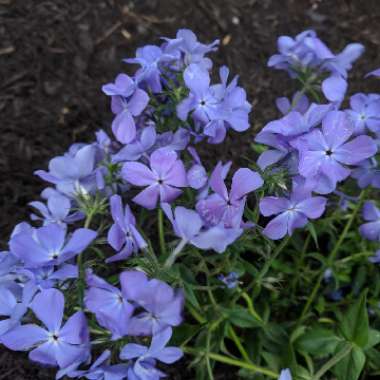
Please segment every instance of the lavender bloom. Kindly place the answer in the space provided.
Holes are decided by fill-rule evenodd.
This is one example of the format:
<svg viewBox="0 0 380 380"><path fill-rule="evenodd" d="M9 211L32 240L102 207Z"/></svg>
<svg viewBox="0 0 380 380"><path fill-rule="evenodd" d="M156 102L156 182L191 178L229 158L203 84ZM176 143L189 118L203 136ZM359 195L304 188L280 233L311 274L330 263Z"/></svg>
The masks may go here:
<svg viewBox="0 0 380 380"><path fill-rule="evenodd" d="M63 226L70 223L83 219L84 215L80 212L75 212L70 215L71 205L71 200L65 196L58 193L50 196L47 200L47 204L37 201L28 203L33 207L40 212L41 216L39 216L34 214L30 215L32 220L43 220L43 225L52 224L50 223L58 224Z"/></svg>
<svg viewBox="0 0 380 380"><path fill-rule="evenodd" d="M203 219L211 226L221 223L228 228L235 227L240 227L244 210L247 195L251 192L259 188L263 185L263 180L259 174L247 168L242 168L236 171L232 179L231 191L229 193L224 182L223 173L223 167L221 163L218 163L211 176L210 183L212 189L215 193L199 201L196 205L196 209Z"/></svg>
<svg viewBox="0 0 380 380"><path fill-rule="evenodd" d="M125 283L120 275L121 290L109 284L98 276L96 276L90 272L87 273L87 284L89 288L86 292L85 299L85 304L88 309L96 315L97 320L100 325L112 332L112 339L118 339L123 336L127 335L131 316L134 310L133 306L128 299L128 292Z"/></svg>
<svg viewBox="0 0 380 380"><path fill-rule="evenodd" d="M111 351L105 350L94 362L88 370L78 370L70 371L67 375L71 378L80 377L84 377L90 380L122 380L127 377L128 369L128 365L122 364L111 365L108 363L111 355Z"/></svg>
<svg viewBox="0 0 380 380"><path fill-rule="evenodd" d="M163 148L167 150L181 151L186 148L190 140L190 135L189 131L183 128L180 128L174 132L174 133L170 131L162 133L157 136L157 140L154 148L156 149Z"/></svg>
<svg viewBox="0 0 380 380"><path fill-rule="evenodd" d="M120 277L120 282L126 297L138 308L144 309L130 318L128 329L128 334L135 336L156 334L164 329L168 326L178 326L182 321L182 312L184 300L183 293L181 290L176 291L167 284L159 280L154 279L148 280L144 272L137 271L124 271Z"/></svg>
<svg viewBox="0 0 380 380"><path fill-rule="evenodd" d="M111 107L113 112L116 116L113 121L112 126L112 130L117 140L125 144L132 142L136 136L136 127L134 117L139 116L147 106L149 101L149 96L145 91L138 88L134 80L125 74L119 74L116 78L115 83L110 83L103 86L102 89L105 94L112 97L112 103Z"/></svg>
<svg viewBox="0 0 380 380"><path fill-rule="evenodd" d="M33 349L29 354L29 358L34 361L47 365L58 366L62 368L69 366L88 349L89 336L86 319L82 311L80 311L71 316L62 327L64 307L64 297L62 293L55 289L47 289L36 295L31 305L31 308L36 316L46 327L46 329L34 324L28 324L19 326L2 336L1 340L4 345L12 350L23 351Z"/></svg>
<svg viewBox="0 0 380 380"><path fill-rule="evenodd" d="M352 170L352 177L356 179L359 187L362 188L366 188L367 186L371 186L375 188L380 188L380 169L376 160L373 156L371 159L361 162L356 168Z"/></svg>
<svg viewBox="0 0 380 380"><path fill-rule="evenodd" d="M354 134L364 134L366 131L366 127L370 131L374 133L380 133L380 98L373 97L360 93L353 95L350 99L350 104L351 110L346 111L352 121L354 125Z"/></svg>
<svg viewBox="0 0 380 380"><path fill-rule="evenodd" d="M208 181L208 176L206 170L203 165L197 152L193 147L188 147L188 151L191 155L193 159L193 164L187 173L187 180L190 187L194 189L202 191L207 185Z"/></svg>
<svg viewBox="0 0 380 380"><path fill-rule="evenodd" d="M183 207L175 207L174 216L169 204L162 203L161 207L172 224L175 234L182 240L175 250L179 253L187 243L191 244L202 250L207 250L211 249L219 253L223 253L226 249L228 245L232 244L242 234L243 230L240 226L235 228L225 228L222 223L218 225L207 228L204 228L204 222L196 211L187 209Z"/></svg>
<svg viewBox="0 0 380 380"><path fill-rule="evenodd" d="M261 154L257 162L260 168L264 170L269 166L275 164L286 157L295 150L291 144L292 140L308 132L319 124L330 110L331 106L330 104L324 105L319 105L312 103L308 108L304 114L296 111L291 111L282 118L268 123L256 136L255 141L269 146L275 149L269 149Z"/></svg>
<svg viewBox="0 0 380 380"><path fill-rule="evenodd" d="M157 137L156 131L154 126L150 126L142 128L138 131L136 139L132 142L124 146L119 152L112 156L112 162L131 161L137 161L148 151L155 145Z"/></svg>
<svg viewBox="0 0 380 380"><path fill-rule="evenodd" d="M37 290L33 284L27 283L22 289L21 293L19 284L17 291L12 291L11 287L8 288L4 287L0 287L0 314L1 318L0 323L0 339L1 341L1 336L16 327L20 325L22 317L25 315L32 300ZM16 287L13 288L16 290Z"/></svg>
<svg viewBox="0 0 380 380"><path fill-rule="evenodd" d="M167 364L171 364L179 360L183 355L182 351L176 347L166 347L166 346L170 339L172 334L172 329L169 327L154 335L149 348L135 343L130 343L124 346L121 351L120 356L121 360L130 360L135 359L133 364L128 373L128 379L133 380L158 380L163 377L165 377L165 374L159 370L155 368L156 364L156 360Z"/></svg>
<svg viewBox="0 0 380 380"><path fill-rule="evenodd" d="M304 227L308 223L308 219L316 219L320 217L325 210L326 202L326 198L318 196L316 197L312 197L310 192L299 186L295 186L295 187L289 198L269 196L270 197L264 197L260 202L260 211L262 215L266 217L274 215L278 215L268 223L263 232L264 235L273 240L282 239L287 233L290 237L296 228Z"/></svg>
<svg viewBox="0 0 380 380"><path fill-rule="evenodd" d="M123 208L121 199L119 195L114 195L110 198L111 212L112 216L115 223L111 227L108 233L108 242L118 253L105 261L107 262L114 262L128 258L132 253L136 253L140 249L144 249L148 246L136 227L136 220L128 205L126 205L124 211Z"/></svg>
<svg viewBox="0 0 380 380"><path fill-rule="evenodd" d="M17 272L28 278L31 283L38 287L42 289L46 289L54 287L62 283L68 279L78 278L78 268L76 265L68 264L62 264L58 269L53 265L45 266L38 268L34 268L22 269Z"/></svg>
<svg viewBox="0 0 380 380"><path fill-rule="evenodd" d="M216 114L216 120L211 120L211 122L206 125L204 131L205 135L209 136L209 142L214 143L219 143L224 140L224 137L226 133L225 123L234 130L240 132L247 130L249 127L249 122L248 117L252 107L246 99L246 94L245 90L237 85L238 77L237 76L228 84L229 69L225 66L221 67L219 72L221 83L211 86L211 89L215 98L219 100L220 104L219 116Z"/></svg>
<svg viewBox="0 0 380 380"><path fill-rule="evenodd" d="M186 120L190 112L192 112L192 117L196 122L200 122L204 127L204 135L209 136L209 142L216 144L224 140L226 133L226 126L229 126L235 130L241 132L249 128L248 115L251 109L250 105L246 99L246 93L242 88L237 86L237 78L234 78L228 86L227 82L229 71L225 66L220 69L220 75L222 83L216 85L210 86L210 77L208 71L198 65L192 64L185 69L184 76L185 85L190 89L190 95L177 106L177 116L182 120Z"/></svg>
<svg viewBox="0 0 380 380"><path fill-rule="evenodd" d="M138 83L143 82L153 93L162 92L161 76L160 65L162 63L169 62L175 59L175 57L168 54L164 54L161 48L157 46L153 45L147 45L137 49L136 52L136 58L126 59L123 61L132 64L137 64L142 67L136 72L135 77Z"/></svg>
<svg viewBox="0 0 380 380"><path fill-rule="evenodd" d="M7 287L13 288L15 284L14 280L18 279L17 271L21 263L16 256L14 256L11 252L5 251L0 252L0 287Z"/></svg>
<svg viewBox="0 0 380 380"><path fill-rule="evenodd" d="M346 113L339 111L332 111L327 114L322 123L322 130L315 129L306 135L300 138L298 146L300 152L299 173L306 178L319 178L321 175L326 177L330 185L326 191L320 191L318 192L327 193L333 191L337 183L347 178L352 172L343 165L354 165L374 155L377 151L377 147L373 139L365 135L359 136L348 142L353 133L353 129L347 118Z"/></svg>
<svg viewBox="0 0 380 380"><path fill-rule="evenodd" d="M185 121L191 111L194 119L206 124L211 120L219 118L219 108L220 102L214 95L210 87L210 77L207 70L196 64L191 64L185 69L183 76L186 86L189 88L190 92L189 96L180 103L177 107L177 115L181 120Z"/></svg>
<svg viewBox="0 0 380 380"><path fill-rule="evenodd" d="M187 66L194 63L198 64L208 70L212 68L212 63L210 59L204 57L204 55L208 53L216 50L220 40L216 40L212 43L207 45L203 44L198 41L196 36L191 30L187 29L181 29L177 31L176 38L174 39L162 38L167 42L164 45L163 49L166 54L177 56Z"/></svg>
<svg viewBox="0 0 380 380"><path fill-rule="evenodd" d="M294 39L287 36L281 36L278 40L278 46L279 54L272 55L268 62L268 66L287 71L291 77L296 77L299 72L303 72L309 69L313 69L315 77L327 71L330 75L322 81L322 91L328 100L334 102L339 102L343 100L347 87L346 79L348 70L352 68L352 63L360 57L364 50L363 45L355 43L347 45L343 51L337 55L333 54L327 46L319 39L314 31L308 30L297 35Z"/></svg>
<svg viewBox="0 0 380 380"><path fill-rule="evenodd" d="M86 145L67 153L63 156L53 158L49 163L49 172L41 170L36 171L35 174L46 181L56 185L57 190L70 197L72 197L79 193L80 194L86 194L95 190L96 188L96 175L95 171L96 161L96 148L91 145Z"/></svg>
<svg viewBox="0 0 380 380"><path fill-rule="evenodd" d="M226 276L222 275L218 276L218 279L225 284L225 286L229 289L233 289L237 287L239 283L238 278L239 277L237 273L235 272L231 272Z"/></svg>
<svg viewBox="0 0 380 380"><path fill-rule="evenodd" d="M186 173L183 163L177 158L177 154L173 151L169 151L165 149L159 149L152 153L150 157L150 168L143 164L136 162L128 162L123 165L122 176L125 180L134 185L148 187L133 198L134 202L146 208L151 209L155 208L158 201L165 202L170 202L177 198L182 192L179 188L187 186Z"/></svg>
<svg viewBox="0 0 380 380"><path fill-rule="evenodd" d="M295 111L300 113L303 114L307 111L310 105L308 97L304 94L300 94L300 92L296 92L293 96L292 99L292 103L288 98L284 97L281 97L276 99L276 105L279 111L284 115L285 115L291 111Z"/></svg>
<svg viewBox="0 0 380 380"><path fill-rule="evenodd" d="M380 210L376 207L375 203L371 201L364 202L362 213L363 219L368 222L360 226L359 230L361 235L365 238L372 241L380 241Z"/></svg>
<svg viewBox="0 0 380 380"><path fill-rule="evenodd" d="M380 264L380 250L377 250L375 254L369 258L369 261L372 263L376 264Z"/></svg>
<svg viewBox="0 0 380 380"><path fill-rule="evenodd" d="M20 232L11 238L10 243L10 249L13 254L24 262L26 267L31 268L36 268L51 265L58 265L74 257L87 248L96 237L96 232L89 229L83 228L75 230L69 240L66 239L66 229L56 224L49 224L49 225L29 231Z"/></svg>
<svg viewBox="0 0 380 380"><path fill-rule="evenodd" d="M285 369L281 371L280 376L278 380L292 380L292 377L289 369Z"/></svg>
<svg viewBox="0 0 380 380"><path fill-rule="evenodd" d="M366 73L366 77L372 76L379 77L380 77L380 68L376 69L372 71L367 74Z"/></svg>

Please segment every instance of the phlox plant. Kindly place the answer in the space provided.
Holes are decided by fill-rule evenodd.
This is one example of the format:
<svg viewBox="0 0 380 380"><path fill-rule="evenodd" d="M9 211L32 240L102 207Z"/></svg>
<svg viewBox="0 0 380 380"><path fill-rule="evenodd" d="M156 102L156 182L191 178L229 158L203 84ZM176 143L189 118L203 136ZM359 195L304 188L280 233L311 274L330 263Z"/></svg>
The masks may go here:
<svg viewBox="0 0 380 380"><path fill-rule="evenodd" d="M99 130L93 143L74 143L67 152L49 161L48 169L35 172L47 185L38 201L31 202L31 220L16 225L0 258L0 342L10 350L27 352L31 361L57 369L56 378L81 378L93 380L157 380L176 372L198 380L219 378L221 370L235 378L250 379L311 380L326 379L349 380L365 379L380 374L380 222L378 149L380 144L380 94L357 93L347 98L348 72L365 49L360 43L349 44L337 55L310 30L293 37L283 36L278 39L278 53L269 58L268 66L285 71L295 83L294 92L276 100L278 118L267 122L257 134L249 130L251 106L243 89L225 66L215 70L209 55L217 49L219 40L204 45L190 30L181 29L174 38L162 38L160 45L147 45L136 50L136 57L124 60L136 70L132 76L122 73L101 89L109 97L114 117L110 131ZM230 161L203 159L206 150L244 131L250 150L243 168ZM379 68L367 75L369 81L380 76Z"/></svg>

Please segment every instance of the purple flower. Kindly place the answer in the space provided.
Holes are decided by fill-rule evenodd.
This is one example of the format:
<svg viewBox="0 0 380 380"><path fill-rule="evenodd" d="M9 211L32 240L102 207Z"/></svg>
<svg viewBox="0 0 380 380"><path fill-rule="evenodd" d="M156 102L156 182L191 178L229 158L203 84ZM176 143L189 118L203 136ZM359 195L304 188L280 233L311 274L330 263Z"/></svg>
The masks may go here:
<svg viewBox="0 0 380 380"><path fill-rule="evenodd" d="M376 98L360 93L353 95L350 99L350 104L351 110L346 111L354 124L354 134L364 134L367 127L369 131L376 133L380 133L380 97Z"/></svg>
<svg viewBox="0 0 380 380"><path fill-rule="evenodd" d="M49 163L49 172L41 170L36 171L35 174L46 181L56 185L57 190L71 197L75 196L77 194L86 194L95 190L96 188L96 175L95 171L96 161L96 148L91 145L86 145L77 149L70 151L63 156L53 158Z"/></svg>
<svg viewBox="0 0 380 380"><path fill-rule="evenodd" d="M142 128L138 131L136 139L132 142L124 146L119 152L112 156L112 162L131 161L136 161L140 159L143 155L153 147L156 142L157 137L156 130L154 126L150 126Z"/></svg>
<svg viewBox="0 0 380 380"><path fill-rule="evenodd" d="M18 273L23 275L29 279L31 283L40 288L45 289L51 288L56 286L62 283L68 279L78 278L78 268L76 265L68 264L64 264L58 267L51 265L45 266L37 268L31 268L21 269Z"/></svg>
<svg viewBox="0 0 380 380"><path fill-rule="evenodd" d="M137 310L141 309L137 314L132 316L129 323L128 334L137 336L144 335L152 335L157 333L169 326L178 326L182 321L182 312L184 300L183 293L181 290L176 291L167 284L159 280L153 279L149 280L143 272L137 271L124 271L120 277L120 281L125 292L125 296L136 306Z"/></svg>
<svg viewBox="0 0 380 380"><path fill-rule="evenodd" d="M280 376L278 380L292 380L292 378L291 373L289 369L283 369L280 374Z"/></svg>
<svg viewBox="0 0 380 380"><path fill-rule="evenodd" d="M380 250L377 250L375 254L369 258L369 261L372 263L376 264L380 264Z"/></svg>
<svg viewBox="0 0 380 380"><path fill-rule="evenodd" d="M121 290L109 284L98 276L96 276L89 271L87 274L87 281L88 289L85 296L85 304L88 309L95 314L97 320L100 325L109 330L112 334L112 339L118 339L128 334L130 319L135 307L129 302L128 296L128 292L125 281L123 281L121 275L120 278Z"/></svg>
<svg viewBox="0 0 380 380"><path fill-rule="evenodd" d="M268 123L258 135L256 136L255 141L269 146L275 149L269 149L261 154L257 162L260 168L264 170L269 166L274 164L285 158L294 151L294 147L291 144L292 140L308 132L319 124L330 110L331 106L330 104L324 105L319 105L312 103L303 115L302 113L295 111L291 111L280 119Z"/></svg>
<svg viewBox="0 0 380 380"><path fill-rule="evenodd" d="M300 174L306 178L325 176L330 184L328 191L326 193L334 190L336 183L342 181L348 177L351 172L345 165L354 165L374 155L377 151L377 147L373 139L365 135L359 136L347 142L353 133L353 129L347 118L346 113L339 111L332 111L327 114L322 123L322 130L318 129L313 130L305 136L301 137L298 143L298 147L300 154L299 170Z"/></svg>
<svg viewBox="0 0 380 380"><path fill-rule="evenodd" d="M372 71L367 74L366 73L366 77L372 76L379 77L380 77L380 68L376 69Z"/></svg>
<svg viewBox="0 0 380 380"><path fill-rule="evenodd" d="M208 176L206 170L203 165L197 152L194 147L188 147L188 151L191 155L193 159L193 164L187 173L187 178L188 184L191 188L202 191L207 185L208 181Z"/></svg>
<svg viewBox="0 0 380 380"><path fill-rule="evenodd" d="M150 89L155 93L162 91L161 77L160 64L162 63L169 62L175 59L175 57L168 54L164 54L161 48L157 46L153 45L147 45L137 49L136 52L136 58L127 59L123 60L128 63L141 65L141 68L136 72L135 76L137 83L143 82Z"/></svg>
<svg viewBox="0 0 380 380"><path fill-rule="evenodd" d="M80 377L84 377L90 380L122 380L127 377L128 369L128 365L122 364L110 365L109 363L111 355L111 351L105 350L94 362L88 370L78 370L70 371L67 375L71 378Z"/></svg>
<svg viewBox="0 0 380 380"><path fill-rule="evenodd" d="M380 241L380 210L376 207L375 203L371 201L364 202L362 213L363 219L368 222L360 226L359 230L361 235L365 238L372 241Z"/></svg>
<svg viewBox="0 0 380 380"><path fill-rule="evenodd" d="M303 227L308 223L308 219L316 219L320 217L325 210L326 202L326 198L318 196L313 198L310 193L310 192L301 187L296 186L289 198L269 196L270 197L264 197L260 202L260 211L263 216L268 217L274 215L278 215L268 223L263 232L264 235L273 240L281 239L287 234L292 236L294 229Z"/></svg>
<svg viewBox="0 0 380 380"><path fill-rule="evenodd" d="M63 294L59 291L55 289L47 289L36 295L31 305L31 308L36 316L45 326L45 329L35 324L28 324L19 326L2 336L1 340L4 345L12 350L21 351L32 350L29 354L29 358L34 361L47 365L58 366L62 368L66 367L74 362L88 350L89 334L86 319L82 311L80 311L71 316L63 326L64 298Z"/></svg>
<svg viewBox="0 0 380 380"><path fill-rule="evenodd" d="M174 39L163 38L166 42L163 48L164 52L171 55L177 55L179 52L180 58L185 66L190 64L195 63L199 64L206 69L210 69L212 67L212 63L210 59L204 57L204 55L208 53L216 50L220 40L216 40L212 43L207 45L203 44L198 41L196 36L191 30L187 29L181 29L177 31L176 38Z"/></svg>
<svg viewBox="0 0 380 380"><path fill-rule="evenodd" d="M128 258L132 253L136 253L140 249L144 249L148 246L136 227L136 220L128 205L126 205L124 211L123 208L122 201L120 195L114 195L110 198L111 212L114 223L111 227L108 233L108 242L118 253L105 261L107 262L112 262L122 260Z"/></svg>
<svg viewBox="0 0 380 380"><path fill-rule="evenodd" d="M186 85L190 90L189 96L182 101L177 107L177 115L181 120L186 121L190 112L195 122L200 122L204 127L203 134L209 137L209 142L216 144L224 140L226 133L226 126L229 126L235 130L241 132L249 128L248 114L252 108L246 99L246 93L242 88L237 86L237 78L234 78L228 86L227 83L229 72L225 66L220 69L221 84L210 86L210 77L207 70L196 64L192 64L185 69L184 76L184 80Z"/></svg>
<svg viewBox="0 0 380 380"><path fill-rule="evenodd" d="M221 67L219 72L221 83L212 86L211 89L215 98L220 101L219 110L220 115L218 117L229 126L236 131L241 132L247 130L249 127L249 122L248 118L251 110L251 104L247 101L245 90L237 85L237 76L228 84L229 69L225 66ZM204 133L211 138L211 142L216 143L221 142L223 139L217 136L225 134L218 129L222 128L225 129L224 122L220 127L220 120L216 119L217 125L212 121L207 125L205 127Z"/></svg>
<svg viewBox="0 0 380 380"><path fill-rule="evenodd" d="M166 377L164 373L155 368L157 360L166 364L171 364L179 360L183 355L182 351L176 347L166 347L166 346L170 339L172 334L172 329L169 327L153 336L150 347L143 346L139 344L131 343L128 344L123 347L120 353L120 358L123 360L130 360L135 359L133 364L128 373L128 379L133 380L158 380L163 377Z"/></svg>
<svg viewBox="0 0 380 380"><path fill-rule="evenodd" d="M167 150L171 150L178 151L184 150L187 146L190 140L190 136L189 131L183 128L178 128L174 133L170 131L165 132L158 135L156 143L154 148L156 149L163 148Z"/></svg>
<svg viewBox="0 0 380 380"><path fill-rule="evenodd" d="M199 201L196 205L196 209L201 216L209 225L213 226L222 223L226 227L240 227L244 210L247 194L259 188L263 185L263 181L259 174L247 168L242 168L236 171L232 179L231 191L229 193L224 182L223 169L223 165L219 162L211 175L210 184L212 189L215 193Z"/></svg>
<svg viewBox="0 0 380 380"><path fill-rule="evenodd" d="M231 272L226 276L222 275L218 276L218 279L223 282L228 289L233 289L237 287L239 283L238 278L239 277L237 273L235 272Z"/></svg>
<svg viewBox="0 0 380 380"><path fill-rule="evenodd" d="M165 149L159 149L152 153L150 157L150 168L141 163L135 162L128 162L123 165L122 176L125 180L134 185L148 187L133 198L134 202L146 208L151 209L156 207L158 200L162 202L170 202L177 198L182 192L179 188L187 186L186 173L183 163L177 158L177 154L173 151L169 151Z"/></svg>
<svg viewBox="0 0 380 380"><path fill-rule="evenodd" d="M72 223L79 220L83 219L84 215L80 212L75 212L70 215L71 207L71 200L65 196L57 193L50 196L47 200L47 204L37 201L28 203L33 207L40 212L41 216L39 216L34 214L30 215L32 220L42 220L44 225L51 224L51 223L63 225L67 223Z"/></svg>
<svg viewBox="0 0 380 380"><path fill-rule="evenodd" d="M376 188L380 188L380 169L376 160L373 156L371 159L360 162L356 168L352 170L352 177L356 179L359 187L362 188L366 188L367 186L371 186Z"/></svg>
<svg viewBox="0 0 380 380"><path fill-rule="evenodd" d="M12 237L10 241L10 249L13 254L24 262L26 267L33 268L42 267L48 265L58 265L74 257L86 249L96 237L96 232L90 229L82 228L75 230L70 238L66 240L66 229L56 224L50 224L46 226L32 230L21 232Z"/></svg>
<svg viewBox="0 0 380 380"><path fill-rule="evenodd" d="M285 97L281 97L276 99L276 105L280 112L284 115L285 115L291 111L295 111L300 113L303 114L307 111L310 105L308 97L306 95L299 93L301 92L297 92L293 95L292 102L287 98Z"/></svg>
<svg viewBox="0 0 380 380"><path fill-rule="evenodd" d="M21 264L17 257L10 252L6 251L0 251L0 286L3 287L13 286L16 283L13 281L19 277L16 273Z"/></svg>
<svg viewBox="0 0 380 380"><path fill-rule="evenodd" d="M145 91L138 88L134 80L125 74L119 74L116 78L115 83L111 83L107 84L102 87L103 92L107 95L112 96L112 111L116 116L113 121L112 126L113 133L118 141L125 144L132 142L136 136L136 127L134 117L139 116L147 106L149 101L149 96Z"/></svg>
<svg viewBox="0 0 380 380"><path fill-rule="evenodd" d="M189 96L182 101L177 107L177 116L184 121L187 119L189 113L192 111L192 117L196 120L200 121L204 124L207 124L210 120L218 118L219 108L220 101L215 97L210 86L210 76L207 70L196 64L191 64L185 69L183 76L186 86L189 88L190 92Z"/></svg>
<svg viewBox="0 0 380 380"><path fill-rule="evenodd" d="M243 229L239 227L231 228L226 228L221 224L210 227L204 226L204 222L197 212L180 206L175 208L174 215L169 204L163 203L161 206L166 215L172 224L175 233L181 240L180 244L177 246L175 256L180 252L187 243L191 244L202 250L207 250L211 249L219 253L223 253L226 249L228 245L232 244L242 234Z"/></svg>
<svg viewBox="0 0 380 380"><path fill-rule="evenodd" d="M34 287L32 283L28 283L23 286L21 293L19 284L16 292L16 287L13 289L5 287L0 287L0 314L1 318L0 323L0 337L9 331L20 325L22 317L25 315L32 300L37 290L35 286Z"/></svg>
<svg viewBox="0 0 380 380"><path fill-rule="evenodd" d="M281 36L278 40L278 46L279 54L272 55L268 62L268 66L287 71L291 77L297 77L299 72L304 72L311 68L316 79L327 71L330 75L327 78L323 79L321 88L328 101L339 102L343 100L347 87L346 79L348 70L350 70L354 61L358 59L364 50L364 46L360 44L355 43L347 45L343 51L336 55L318 38L315 32L311 30L307 30L297 35L294 39L287 36Z"/></svg>

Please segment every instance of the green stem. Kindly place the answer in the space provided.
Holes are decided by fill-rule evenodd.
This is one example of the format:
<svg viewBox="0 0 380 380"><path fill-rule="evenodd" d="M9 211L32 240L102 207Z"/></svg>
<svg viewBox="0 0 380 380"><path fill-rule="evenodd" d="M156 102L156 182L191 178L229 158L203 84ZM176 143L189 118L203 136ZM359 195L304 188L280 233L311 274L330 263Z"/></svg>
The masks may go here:
<svg viewBox="0 0 380 380"><path fill-rule="evenodd" d="M327 266L331 267L341 246L347 235L353 222L363 203L366 192L363 190L359 196L359 200L352 213L346 224L344 229L338 240L330 254L327 260ZM303 309L300 317L297 322L297 327L299 326L308 312L310 307L313 302L320 287L323 279L325 267L323 267L321 273L320 273L312 291L308 298L306 303Z"/></svg>
<svg viewBox="0 0 380 380"><path fill-rule="evenodd" d="M210 380L214 380L213 372L210 360L210 355L209 357L210 349L211 333L210 329L207 333L206 344L206 351L207 349L206 358L206 364L209 377Z"/></svg>
<svg viewBox="0 0 380 380"><path fill-rule="evenodd" d="M159 241L160 251L163 256L166 254L166 247L164 233L164 229L163 212L161 208L158 208L158 227Z"/></svg>
<svg viewBox="0 0 380 380"><path fill-rule="evenodd" d="M186 245L188 241L186 239L182 239L177 246L169 256L165 262L164 267L169 268L174 264L178 256Z"/></svg>
<svg viewBox="0 0 380 380"><path fill-rule="evenodd" d="M251 362L251 361L248 354L244 348L240 340L232 326L230 326L228 330L231 338L234 342L239 351L246 362Z"/></svg>
<svg viewBox="0 0 380 380"><path fill-rule="evenodd" d="M85 282L85 269L83 259L83 253L85 252L81 252L77 257L78 277L78 303L81 310L85 309L84 308L84 304ZM89 228L93 217L93 213L89 213L86 218L84 225L84 228Z"/></svg>
<svg viewBox="0 0 380 380"><path fill-rule="evenodd" d="M319 380L326 372L332 368L345 357L350 353L352 349L352 345L348 343L347 343L345 347L335 355L321 367L319 371L313 376L312 380Z"/></svg>
<svg viewBox="0 0 380 380"><path fill-rule="evenodd" d="M258 276L258 280L261 281L265 276L271 267L273 263L288 243L290 239L290 236L287 236L276 249L269 259L265 263L263 267Z"/></svg>
<svg viewBox="0 0 380 380"><path fill-rule="evenodd" d="M249 313L256 319L263 324L265 323L255 310L253 304L252 300L246 292L242 292L241 296L244 298L247 304Z"/></svg>
<svg viewBox="0 0 380 380"><path fill-rule="evenodd" d="M249 370L255 373L259 373L269 376L267 377L278 379L279 374L272 371L272 370L259 366L252 363L248 363L244 361L232 358L222 355L215 353L209 352L208 357L218 362L235 366ZM196 356L200 354L206 355L206 353L204 352L193 349L187 347L183 347L183 352Z"/></svg>

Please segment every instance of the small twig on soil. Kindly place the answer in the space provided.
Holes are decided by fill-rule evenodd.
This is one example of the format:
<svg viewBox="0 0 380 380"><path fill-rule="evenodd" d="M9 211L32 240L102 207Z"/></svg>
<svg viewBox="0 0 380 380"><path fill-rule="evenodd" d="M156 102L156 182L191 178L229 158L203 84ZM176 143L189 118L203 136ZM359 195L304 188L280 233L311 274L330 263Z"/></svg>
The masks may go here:
<svg viewBox="0 0 380 380"><path fill-rule="evenodd" d="M1 48L0 51L0 55L5 55L10 54L14 52L16 50L14 46L7 46L9 47Z"/></svg>
<svg viewBox="0 0 380 380"><path fill-rule="evenodd" d="M113 26L108 29L105 33L96 40L95 44L97 45L101 43L111 36L116 30L122 26L122 22L121 21L117 21Z"/></svg>

